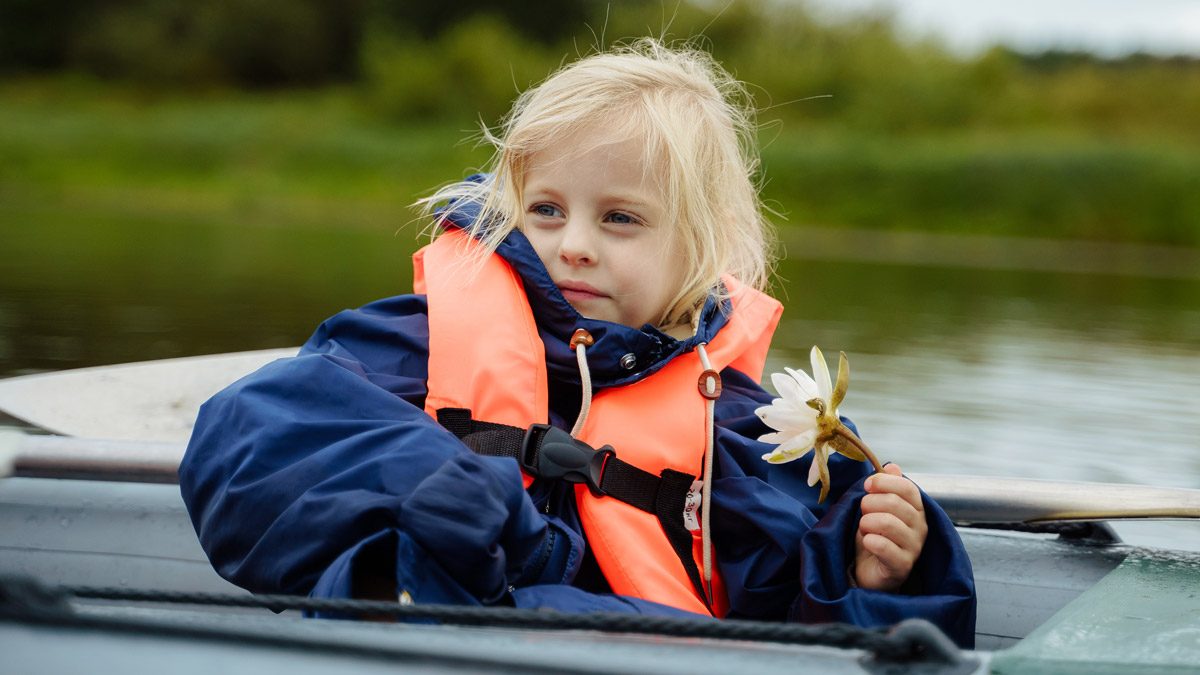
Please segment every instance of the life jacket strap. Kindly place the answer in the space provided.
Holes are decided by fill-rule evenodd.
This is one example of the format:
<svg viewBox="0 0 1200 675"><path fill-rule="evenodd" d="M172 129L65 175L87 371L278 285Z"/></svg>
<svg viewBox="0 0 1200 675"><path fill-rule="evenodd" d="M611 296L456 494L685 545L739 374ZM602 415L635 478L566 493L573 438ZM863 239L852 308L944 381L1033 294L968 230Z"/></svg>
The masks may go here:
<svg viewBox="0 0 1200 675"><path fill-rule="evenodd" d="M670 469L664 469L660 475L655 475L620 459L608 444L598 450L573 438L565 431L549 425L535 424L526 429L509 425L475 420L468 408L441 408L436 411L438 423L459 438L469 449L482 456L514 458L526 473L536 479L586 483L594 495L611 497L655 516L701 598L707 599L700 572L693 555L693 537L683 520L687 498L696 477Z"/></svg>

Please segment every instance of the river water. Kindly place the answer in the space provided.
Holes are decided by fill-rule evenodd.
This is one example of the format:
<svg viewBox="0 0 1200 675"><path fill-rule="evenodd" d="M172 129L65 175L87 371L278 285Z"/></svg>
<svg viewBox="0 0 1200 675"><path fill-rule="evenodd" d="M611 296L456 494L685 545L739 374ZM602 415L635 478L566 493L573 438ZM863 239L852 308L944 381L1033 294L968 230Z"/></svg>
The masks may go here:
<svg viewBox="0 0 1200 675"><path fill-rule="evenodd" d="M850 391L840 412L853 418L876 453L910 471L1079 480L1200 488L1200 266L1190 267L1191 254L1158 256L1144 248L1089 262L1073 255L1071 244L1031 245L1032 254L1013 256L1000 244L941 239L941 253L930 257L930 241L827 230L792 229L785 240L788 256L778 269L786 310L768 362L768 372L787 366L809 370L809 349L819 344L835 370L838 350L847 352L852 368ZM412 234L271 228L232 228L202 224L106 222L99 220L48 233L6 227L0 270L0 376L154 358L297 345L326 315L410 288ZM1057 255L1068 272L1052 270Z"/></svg>
<svg viewBox="0 0 1200 675"><path fill-rule="evenodd" d="M785 365L807 369L811 344L820 345L834 369L837 349L847 351L852 369L851 387L841 413L852 416L878 451L911 470L1135 483L1200 488L1200 280L1007 269L790 259L780 271L789 278L790 306L767 368Z"/></svg>

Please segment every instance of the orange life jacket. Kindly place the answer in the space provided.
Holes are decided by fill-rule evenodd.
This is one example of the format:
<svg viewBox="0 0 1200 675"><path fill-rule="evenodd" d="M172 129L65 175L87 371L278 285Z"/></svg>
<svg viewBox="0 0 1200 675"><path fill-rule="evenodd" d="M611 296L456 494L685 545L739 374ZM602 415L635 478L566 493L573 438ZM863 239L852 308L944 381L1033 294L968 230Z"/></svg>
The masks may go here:
<svg viewBox="0 0 1200 675"><path fill-rule="evenodd" d="M468 408L475 419L524 428L548 420L547 375L544 350L520 277L502 257L493 254L477 267L470 257L479 244L463 232L453 229L414 255L414 289L427 296L430 335L426 411L436 419L439 408ZM668 468L694 476L701 476L706 438L705 400L698 390L698 378L704 369L695 351L679 355L653 375L629 385L601 390L594 395L590 413L578 438L596 448L611 444L619 458L655 475ZM599 565L614 592L705 614L710 613L655 516L611 497L597 497L583 484L576 486L576 498L585 534ZM724 280L734 297L734 309L726 324L706 347L711 365L717 372L729 365L757 380L761 378L766 353L782 308L777 301L728 277ZM714 569L712 614L722 617L728 608L723 586ZM693 531L693 556L698 562L702 555L700 531Z"/></svg>

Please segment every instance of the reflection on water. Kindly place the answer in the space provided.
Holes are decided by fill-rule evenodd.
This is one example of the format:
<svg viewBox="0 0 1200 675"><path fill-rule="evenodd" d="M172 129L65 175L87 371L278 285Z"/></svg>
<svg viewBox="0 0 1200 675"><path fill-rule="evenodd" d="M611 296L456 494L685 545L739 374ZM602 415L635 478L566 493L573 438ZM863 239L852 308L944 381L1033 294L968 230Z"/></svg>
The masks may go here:
<svg viewBox="0 0 1200 675"><path fill-rule="evenodd" d="M790 259L779 268L786 311L767 368L808 367L808 349L817 343L830 357L847 350L854 370L844 409L879 454L909 470L1122 482L1200 488L1200 278L1154 278L805 259L803 240L789 243ZM5 232L0 254L0 375L175 356L301 344L322 319L342 308L408 290L412 235L375 232L226 227L197 224L92 221L44 229L35 221Z"/></svg>
<svg viewBox="0 0 1200 675"><path fill-rule="evenodd" d="M876 453L910 471L1125 483L1200 488L1200 280L1190 280L834 262L792 261L781 272L788 277L789 311L768 362L768 372L786 365L809 370L809 347L820 345L834 368L837 349L848 351L852 368L851 386L841 412L854 420ZM1132 543L1200 550L1200 523L1123 523L1117 532Z"/></svg>
<svg viewBox="0 0 1200 675"><path fill-rule="evenodd" d="M1200 388L1200 354L1174 350L1150 351L1142 346L1091 341L1086 335L1011 322L976 327L969 335L935 336L899 345L891 354L856 354L852 359L851 390L841 412L853 418L875 449L907 470L1151 484L1200 488L1200 417L1196 406ZM772 358L805 364L804 354L776 353Z"/></svg>
<svg viewBox="0 0 1200 675"><path fill-rule="evenodd" d="M771 355L768 368L808 366L808 347L818 343L831 359L839 348L848 352L852 367L851 388L841 411L854 419L875 450L908 470L1134 483L1200 488L1200 281L833 263L792 263L789 271L803 270L814 289L803 297ZM789 296L798 299L794 281Z"/></svg>
<svg viewBox="0 0 1200 675"><path fill-rule="evenodd" d="M0 377L31 372L258 348L295 346L304 341L324 316L411 288L412 231L396 236L376 231L266 227L234 227L203 223L109 218L102 215L65 222L52 216L44 223L34 215L26 222L0 222Z"/></svg>

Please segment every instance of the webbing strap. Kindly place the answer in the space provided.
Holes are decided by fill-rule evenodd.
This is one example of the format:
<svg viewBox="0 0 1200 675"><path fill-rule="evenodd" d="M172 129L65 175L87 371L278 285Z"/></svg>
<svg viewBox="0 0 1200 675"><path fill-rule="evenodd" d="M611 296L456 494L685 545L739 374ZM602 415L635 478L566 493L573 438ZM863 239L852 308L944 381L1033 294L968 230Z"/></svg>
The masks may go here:
<svg viewBox="0 0 1200 675"><path fill-rule="evenodd" d="M685 473L664 468L661 476L662 482L658 494L655 512L663 529L701 599L708 608L712 612L698 566L693 555L693 536L682 521L687 497L695 478ZM674 517L663 517L674 513Z"/></svg>
<svg viewBox="0 0 1200 675"><path fill-rule="evenodd" d="M473 420L469 409L457 408L443 408L437 410L437 422L456 436L476 454L487 456L509 457L520 461L520 453L525 434L525 430L518 427L502 424Z"/></svg>
<svg viewBox="0 0 1200 675"><path fill-rule="evenodd" d="M655 516L702 600L707 601L699 569L693 555L693 536L682 521L687 497L695 478L688 474L667 468L658 476L637 467L614 455L607 458L599 485L604 494ZM437 409L437 421L445 428L453 433L477 455L514 458L520 463L526 430L510 425L474 420L469 409L457 408ZM535 468L537 459L533 458Z"/></svg>
<svg viewBox="0 0 1200 675"><path fill-rule="evenodd" d="M657 505L662 483L662 478L628 463L615 456L606 462L600 485L603 492L639 509L657 515ZM683 514L682 505L679 514Z"/></svg>

